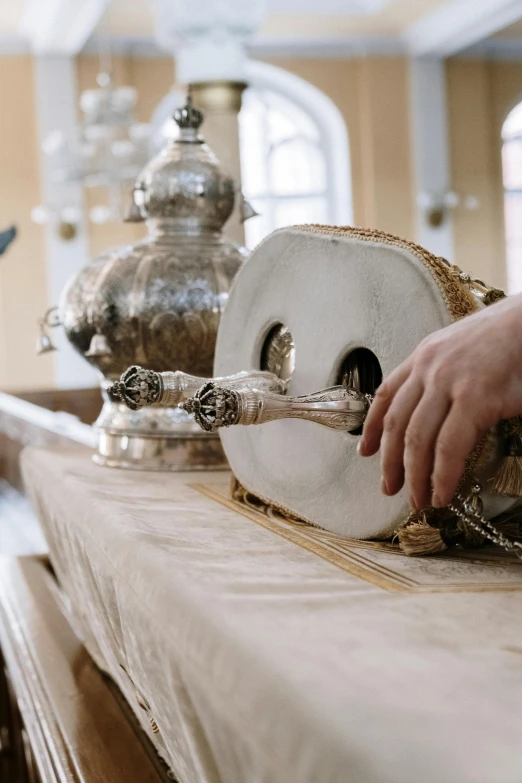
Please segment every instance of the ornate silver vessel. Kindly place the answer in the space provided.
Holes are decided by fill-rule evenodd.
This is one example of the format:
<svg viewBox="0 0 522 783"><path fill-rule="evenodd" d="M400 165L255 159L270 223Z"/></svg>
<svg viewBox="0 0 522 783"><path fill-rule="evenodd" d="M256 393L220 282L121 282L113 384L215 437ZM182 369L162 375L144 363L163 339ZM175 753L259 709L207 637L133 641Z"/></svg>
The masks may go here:
<svg viewBox="0 0 522 783"><path fill-rule="evenodd" d="M131 220L147 221L148 236L135 244L107 251L83 268L66 286L60 304L60 317L69 341L101 374L105 404L95 426L99 434L99 450L94 460L103 465L156 470L183 470L222 468L226 463L218 437L201 432L189 414L177 408L150 408L146 410L131 410L121 402L109 399L105 389L131 365L139 364L146 370L164 371L172 368L204 378L211 376L218 325L231 283L248 252L223 236L222 229L233 209L235 197L235 182L223 171L216 157L197 132L204 117L192 104L189 96L186 106L176 112L175 119L180 129L179 136L148 164L136 181Z"/></svg>

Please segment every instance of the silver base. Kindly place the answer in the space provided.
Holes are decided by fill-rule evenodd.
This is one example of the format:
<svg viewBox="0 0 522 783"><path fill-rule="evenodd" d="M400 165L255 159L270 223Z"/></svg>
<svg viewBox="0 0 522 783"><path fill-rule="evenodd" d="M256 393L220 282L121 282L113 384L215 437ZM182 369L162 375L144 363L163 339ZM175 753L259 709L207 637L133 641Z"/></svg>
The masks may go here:
<svg viewBox="0 0 522 783"><path fill-rule="evenodd" d="M228 465L219 437L215 435L168 437L149 437L142 435L117 435L98 430L99 438L98 453L93 454L93 461L99 465L127 469L157 471L194 471L227 470Z"/></svg>
<svg viewBox="0 0 522 783"><path fill-rule="evenodd" d="M108 467L136 470L163 471L180 471L225 470L229 468L218 434L203 433L191 416L178 408L144 408L138 411L130 411L126 406L106 400L94 428L98 435L98 451L92 457L96 464Z"/></svg>

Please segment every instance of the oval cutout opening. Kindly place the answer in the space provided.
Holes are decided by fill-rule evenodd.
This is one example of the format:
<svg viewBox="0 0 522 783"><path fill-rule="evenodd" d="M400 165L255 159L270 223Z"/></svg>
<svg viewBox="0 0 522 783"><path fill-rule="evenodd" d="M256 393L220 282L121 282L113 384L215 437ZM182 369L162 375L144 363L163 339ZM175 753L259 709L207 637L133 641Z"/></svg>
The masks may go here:
<svg viewBox="0 0 522 783"><path fill-rule="evenodd" d="M295 368L295 347L292 335L287 327L283 323L278 323L271 328L266 337L262 345L260 361L260 369L266 371L271 372L286 382L289 381Z"/></svg>
<svg viewBox="0 0 522 783"><path fill-rule="evenodd" d="M353 350L346 356L340 366L337 381L338 384L343 384L356 389L365 394L369 394L373 396L382 382L382 370L378 358L371 350L362 347ZM362 427L349 433L350 435L358 435L362 434Z"/></svg>

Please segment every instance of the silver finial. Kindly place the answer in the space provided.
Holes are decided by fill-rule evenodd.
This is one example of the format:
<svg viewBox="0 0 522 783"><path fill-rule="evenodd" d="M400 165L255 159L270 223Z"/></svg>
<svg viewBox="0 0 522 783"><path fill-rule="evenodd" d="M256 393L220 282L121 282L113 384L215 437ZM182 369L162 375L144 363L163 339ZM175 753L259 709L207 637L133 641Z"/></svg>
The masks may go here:
<svg viewBox="0 0 522 783"><path fill-rule="evenodd" d="M142 408L159 402L162 391L162 381L160 373L144 369L139 366L131 366L122 374L121 379L107 388L107 393L111 401L123 403L132 410L138 410Z"/></svg>
<svg viewBox="0 0 522 783"><path fill-rule="evenodd" d="M233 390L216 384L212 382L208 382L198 389L192 398L178 406L187 412L194 415L195 420L204 431L213 432L223 426L227 427L238 423L240 411L240 401L239 394Z"/></svg>
<svg viewBox="0 0 522 783"><path fill-rule="evenodd" d="M191 91L189 90L186 101L185 106L176 110L174 114L174 120L180 129L193 129L197 131L203 122L204 116L202 111L194 107Z"/></svg>
<svg viewBox="0 0 522 783"><path fill-rule="evenodd" d="M114 402L121 402L131 409L135 410L148 406L170 407L177 406L181 401L194 395L201 386L212 381L228 387L239 387L243 390L253 388L270 390L276 392L284 392L286 388L286 382L269 372L259 371L242 372L221 378L209 379L190 375L181 371L171 372L156 372L144 369L138 366L132 366L122 374L119 381L114 383L107 388L108 397Z"/></svg>

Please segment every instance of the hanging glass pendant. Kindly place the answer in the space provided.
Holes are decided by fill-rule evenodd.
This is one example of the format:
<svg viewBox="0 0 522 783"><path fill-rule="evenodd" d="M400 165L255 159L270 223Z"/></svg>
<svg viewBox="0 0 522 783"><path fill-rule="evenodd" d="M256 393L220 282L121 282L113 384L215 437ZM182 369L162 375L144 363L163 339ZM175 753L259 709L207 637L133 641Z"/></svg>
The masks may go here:
<svg viewBox="0 0 522 783"><path fill-rule="evenodd" d="M83 121L68 134L56 129L43 141L42 149L47 158L53 181L58 184L76 183L85 188L101 187L107 189L107 203L94 206L88 215L94 223L102 223L125 218L125 205L134 180L150 158L151 125L134 121L134 112L137 100L137 91L129 86L114 87L109 71L102 71L97 78L98 88L84 91L80 98L80 106L83 116ZM62 204L57 196L57 203L35 207L30 215L37 224L63 220L66 210L79 208L67 202L68 192L64 189ZM77 220L67 222L76 224L81 218L81 211Z"/></svg>

